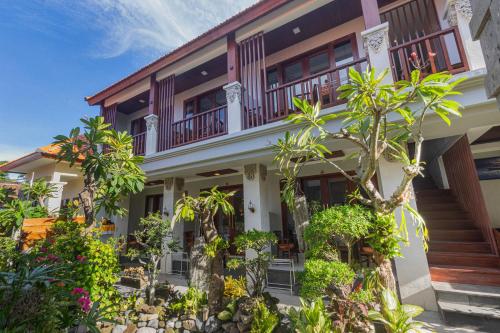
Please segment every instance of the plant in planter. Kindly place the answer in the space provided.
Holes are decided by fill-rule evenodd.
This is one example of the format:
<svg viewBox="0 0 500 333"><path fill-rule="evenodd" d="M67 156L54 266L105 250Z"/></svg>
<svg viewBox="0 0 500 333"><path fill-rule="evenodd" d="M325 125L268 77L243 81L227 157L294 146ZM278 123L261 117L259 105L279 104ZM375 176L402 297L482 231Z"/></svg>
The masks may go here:
<svg viewBox="0 0 500 333"><path fill-rule="evenodd" d="M270 246L277 243L277 238L275 234L271 232L259 231L255 229L252 229L236 237L235 244L238 252L249 252L250 257L243 259L232 259L227 264L229 268L234 269L243 266L247 272L246 276L250 278L251 284L250 288L247 287L247 293L253 297L261 297L264 291L266 274L272 256L269 250Z"/></svg>
<svg viewBox="0 0 500 333"><path fill-rule="evenodd" d="M327 247L331 249L335 249L335 236L339 237L347 248L348 254L348 264L352 266L353 262L352 255L352 248L355 242L367 235L371 227L372 215L371 211L359 205L340 205L325 209L313 215L310 223L306 228L304 236L310 249L311 255L316 257L328 253Z"/></svg>
<svg viewBox="0 0 500 333"><path fill-rule="evenodd" d="M193 276L203 276L205 281L199 284L207 285L208 293L208 302L210 313L215 314L221 310L223 305L224 279L223 250L227 248L227 244L219 235L214 222L214 217L220 209L226 215L234 214L234 208L228 200L235 192L227 193L220 191L215 187L208 191L204 191L196 198L185 195L177 202L173 220L175 224L181 220L190 221L196 220L200 223L202 236L196 240L191 255L191 277L196 287L201 287ZM198 249L203 246L205 253L201 253ZM201 262L207 263L205 265L198 264Z"/></svg>
<svg viewBox="0 0 500 333"><path fill-rule="evenodd" d="M426 116L431 112L442 118L445 124L450 125L450 115L460 116L460 104L450 98L458 93L454 88L464 80L454 78L451 74L445 73L432 74L424 77L418 69L412 72L410 81L400 81L393 84L383 84L384 78L388 73L388 69L377 76L374 68L369 68L363 73L359 73L352 66L349 70L349 82L338 89L340 93L338 98L347 100L346 111L324 115L320 113L321 108L319 103L313 106L306 100L294 99L294 104L300 111L289 116L289 122L303 126L296 134L287 133L275 144L276 160L281 173L286 178L283 196L291 209L298 200L288 200L303 197L298 189L296 180L302 167L309 161L316 160L332 167L364 191L357 192L356 200L363 205L370 207L377 215L394 217L395 210L400 207L409 211L414 218L418 233L426 247L427 231L424 222L409 205L412 180L422 172L423 164L421 157L424 123ZM391 193L381 193L374 182L380 160L388 158L400 161L403 174L399 180L399 186ZM358 148L356 174L351 174L334 160L328 158L333 153L325 145L332 140L346 140ZM390 259L377 252L374 257L375 261L381 268L380 273L385 286L394 290L395 284ZM342 119L344 126L337 132L333 132L326 126L327 122L336 119ZM409 156L406 147L409 140L415 143L415 153L413 157ZM401 235L405 238L407 233L405 224L401 223ZM297 228L297 234L303 233L303 228Z"/></svg>
<svg viewBox="0 0 500 333"><path fill-rule="evenodd" d="M227 276L225 277L224 286L224 297L231 299L237 299L239 298L247 295L247 283L245 278L244 277L234 278L231 276Z"/></svg>
<svg viewBox="0 0 500 333"><path fill-rule="evenodd" d="M414 332L414 333L425 332L421 329L426 326L423 322L415 321L412 319L421 314L424 310L420 306L405 304L401 305L395 293L391 290L386 289L382 292L381 303L381 310L377 311L373 310L369 311L369 318L374 321L382 323L386 329L388 333L407 333Z"/></svg>
<svg viewBox="0 0 500 333"><path fill-rule="evenodd" d="M304 265L304 271L302 274L300 279L302 284L300 291L300 295L305 298L312 300L325 295L332 295L332 288L345 288L350 289L356 273L345 263L338 261L327 261L320 259L307 259Z"/></svg>
<svg viewBox="0 0 500 333"><path fill-rule="evenodd" d="M128 267L123 270L121 280L121 284L132 287L137 289L141 289L145 288L149 278L145 274L144 267Z"/></svg>
<svg viewBox="0 0 500 333"><path fill-rule="evenodd" d="M139 247L137 248L129 249L128 254L131 258L138 258L139 261L146 269L148 277L146 291L146 300L149 305L152 305L155 299L155 291L158 283L158 279L160 270L159 265L161 259L170 251L175 251L178 247L178 242L172 239L172 233L170 221L162 218L159 213L149 214L146 218L140 218L140 224L141 230L135 231L134 235ZM167 238L171 241L166 242Z"/></svg>
<svg viewBox="0 0 500 333"><path fill-rule="evenodd" d="M187 289L186 293L182 295L180 299L174 302L169 305L169 309L175 313L189 314L196 315L206 306L208 302L207 295L205 292L192 287Z"/></svg>
<svg viewBox="0 0 500 333"><path fill-rule="evenodd" d="M253 333L272 333L279 323L279 318L277 314L271 311L268 307L264 301L258 301L255 306L253 312L253 318L251 327L250 332Z"/></svg>

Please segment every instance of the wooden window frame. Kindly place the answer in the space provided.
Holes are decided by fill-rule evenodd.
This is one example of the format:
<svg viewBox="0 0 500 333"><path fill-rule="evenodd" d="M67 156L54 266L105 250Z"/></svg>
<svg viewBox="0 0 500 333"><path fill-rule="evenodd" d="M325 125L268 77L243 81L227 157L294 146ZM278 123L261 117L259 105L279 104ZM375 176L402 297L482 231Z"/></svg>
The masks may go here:
<svg viewBox="0 0 500 333"><path fill-rule="evenodd" d="M153 194L151 195L146 195L145 199L145 203L144 216L145 218L148 214L148 202L150 199L154 199L158 198L163 197L163 194ZM159 214L163 214L163 207L158 207L160 209L157 211L161 213ZM159 206L160 206L160 202L158 202ZM163 203L161 203L161 206L163 206ZM154 210L154 207L153 208Z"/></svg>
<svg viewBox="0 0 500 333"><path fill-rule="evenodd" d="M215 93L218 91L223 90L224 85L222 85L215 88L211 89L199 94L184 100L183 105L183 119L187 119L186 116L186 105L190 102L194 101L194 111L193 116L199 114L199 102L201 98L205 96L210 94ZM215 100L215 96L214 94L214 98Z"/></svg>
<svg viewBox="0 0 500 333"><path fill-rule="evenodd" d="M284 78L284 67L298 62L302 63L303 76L302 78L310 76L309 59L314 56L327 51L329 59L329 70L334 70L337 68L335 60L334 46L345 41L350 41L352 48L354 61L359 60L360 58L356 33L351 33L349 34L312 49L270 66L266 68L266 77L269 71L277 70L278 82L279 87L285 83Z"/></svg>
<svg viewBox="0 0 500 333"><path fill-rule="evenodd" d="M143 118L145 117L141 117L133 119L132 119L130 123L130 133L132 136L147 132L146 131L146 127L147 128L145 119ZM133 128L134 130L134 123L135 123L138 122L141 124L139 127L142 128L142 123L144 126L144 131L139 131L141 132L134 133Z"/></svg>

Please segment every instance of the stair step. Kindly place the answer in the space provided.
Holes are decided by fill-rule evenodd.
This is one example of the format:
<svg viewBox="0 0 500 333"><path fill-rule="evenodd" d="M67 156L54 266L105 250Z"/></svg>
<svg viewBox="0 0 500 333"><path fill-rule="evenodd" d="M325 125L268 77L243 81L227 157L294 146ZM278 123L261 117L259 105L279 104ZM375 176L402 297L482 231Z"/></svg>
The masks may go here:
<svg viewBox="0 0 500 333"><path fill-rule="evenodd" d="M456 303L466 305L492 307L490 308L500 309L500 287L485 286L440 282L433 282L432 285L438 296L438 300L452 303Z"/></svg>
<svg viewBox="0 0 500 333"><path fill-rule="evenodd" d="M453 241L458 242L462 241L467 242L473 242L475 241L480 242L484 241L483 235L480 230L474 229L456 229L448 230L434 229L429 230L429 236L431 241Z"/></svg>
<svg viewBox="0 0 500 333"><path fill-rule="evenodd" d="M474 267L496 268L500 268L500 263L499 259L496 255L490 254L477 253L453 252L428 252L427 256L429 264L434 265L452 265Z"/></svg>
<svg viewBox="0 0 500 333"><path fill-rule="evenodd" d="M465 219L470 218L469 214L468 213L461 210L449 210L435 209L431 209L419 208L420 213L425 219L429 220L438 219L446 220L453 219L451 220L460 219Z"/></svg>
<svg viewBox="0 0 500 333"><path fill-rule="evenodd" d="M427 228L433 230L457 230L455 229L464 230L477 230L478 228L474 225L472 221L468 220L441 220L428 219L426 222Z"/></svg>
<svg viewBox="0 0 500 333"><path fill-rule="evenodd" d="M500 269L493 268L458 266L444 265L430 265L431 281L444 282L466 284L496 286L500 287Z"/></svg>
<svg viewBox="0 0 500 333"><path fill-rule="evenodd" d="M494 308L465 305L441 301L438 301L439 307L446 321L450 324L456 326L460 325L473 326L480 330L488 332L498 332L498 328L500 327L500 310Z"/></svg>
<svg viewBox="0 0 500 333"><path fill-rule="evenodd" d="M428 211L435 210L447 210L464 212L460 204L459 204L455 201L434 201L430 202L425 202L421 203L419 209L422 210Z"/></svg>
<svg viewBox="0 0 500 333"><path fill-rule="evenodd" d="M485 242L460 242L438 241L431 241L429 244L429 250L432 252L453 252L476 253L491 253L491 247L489 243Z"/></svg>

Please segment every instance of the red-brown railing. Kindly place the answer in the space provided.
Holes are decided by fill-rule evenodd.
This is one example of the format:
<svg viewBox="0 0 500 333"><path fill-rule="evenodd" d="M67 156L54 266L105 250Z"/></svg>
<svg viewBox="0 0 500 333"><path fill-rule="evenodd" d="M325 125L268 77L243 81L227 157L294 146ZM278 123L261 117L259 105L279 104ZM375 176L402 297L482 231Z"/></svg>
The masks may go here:
<svg viewBox="0 0 500 333"><path fill-rule="evenodd" d="M132 136L134 137L133 138L133 151L134 155L144 155L145 153L146 133L147 132L143 132Z"/></svg>
<svg viewBox="0 0 500 333"><path fill-rule="evenodd" d="M224 105L179 121L172 123L172 129L171 134L172 146L178 146L222 135L227 133L227 106Z"/></svg>
<svg viewBox="0 0 500 333"><path fill-rule="evenodd" d="M306 99L310 102L315 103L319 100L323 108L344 103L346 102L338 99L338 94L337 90L339 86L348 82L348 72L350 67L354 67L356 70L361 71L365 69L367 65L367 58L362 58L326 71L321 72L299 80L266 90L265 96L267 109L265 113L266 117L265 122L272 122L285 118L291 113L295 112L296 108L293 103L293 98L297 97L301 99ZM258 115L258 112L253 113Z"/></svg>
<svg viewBox="0 0 500 333"><path fill-rule="evenodd" d="M413 40L390 48L389 50L394 80L409 79L410 74L414 67L412 61L412 53L415 52L419 59L425 66L423 72L424 75L444 71L455 73L468 70L467 62L460 34L457 27L455 26Z"/></svg>

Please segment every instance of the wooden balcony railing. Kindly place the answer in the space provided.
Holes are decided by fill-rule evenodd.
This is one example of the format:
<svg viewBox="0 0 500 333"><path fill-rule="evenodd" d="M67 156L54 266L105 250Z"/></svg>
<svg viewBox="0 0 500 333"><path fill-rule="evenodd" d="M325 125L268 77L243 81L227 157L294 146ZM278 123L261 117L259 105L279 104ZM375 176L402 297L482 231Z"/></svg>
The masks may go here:
<svg viewBox="0 0 500 333"><path fill-rule="evenodd" d="M225 105L213 109L176 122L172 123L171 132L172 147L174 147L191 143L226 134L227 132L227 106Z"/></svg>
<svg viewBox="0 0 500 333"><path fill-rule="evenodd" d="M348 74L349 68L353 67L359 71L365 70L367 63L367 59L363 58L337 67L334 69L324 71L299 80L266 90L265 95L265 105L267 109L265 122L273 122L284 118L297 110L293 103L293 98L297 97L301 99L306 99L310 102L315 103L319 100L323 108L345 103L345 101L338 99L338 87L348 82L349 78Z"/></svg>
<svg viewBox="0 0 500 333"><path fill-rule="evenodd" d="M147 132L142 132L140 133L132 136L133 138L133 151L134 155L144 155L145 153L146 133Z"/></svg>
<svg viewBox="0 0 500 333"><path fill-rule="evenodd" d="M390 48L389 50L393 76L396 81L404 79L408 81L411 71L414 69L412 57L412 53L415 52L419 59L424 65L423 75L445 71L455 74L459 72L467 71L468 67L461 37L457 27L455 26L413 40Z"/></svg>

